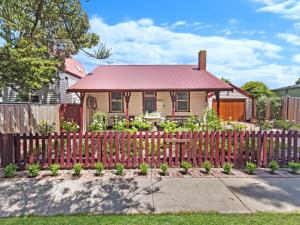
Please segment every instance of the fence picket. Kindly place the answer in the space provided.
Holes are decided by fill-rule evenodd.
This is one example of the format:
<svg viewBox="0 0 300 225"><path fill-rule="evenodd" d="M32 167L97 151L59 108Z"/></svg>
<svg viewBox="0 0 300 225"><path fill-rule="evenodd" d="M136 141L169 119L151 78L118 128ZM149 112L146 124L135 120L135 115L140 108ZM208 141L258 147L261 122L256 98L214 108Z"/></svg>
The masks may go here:
<svg viewBox="0 0 300 225"><path fill-rule="evenodd" d="M136 132L134 132L133 137L133 167L137 167L138 163L137 156L137 147L136 143L137 141L137 137L136 139L137 135Z"/></svg>
<svg viewBox="0 0 300 225"><path fill-rule="evenodd" d="M153 130L151 133L151 165L154 165L155 163L155 133Z"/></svg>
<svg viewBox="0 0 300 225"><path fill-rule="evenodd" d="M97 132L97 162L102 162L101 157L102 146L101 141L101 133L99 132ZM118 153L116 149L117 158L118 160ZM117 135L116 138L118 137Z"/></svg>
<svg viewBox="0 0 300 225"><path fill-rule="evenodd" d="M157 134L157 154L156 163L159 167L161 161L160 156L161 158L160 153L161 148L160 150L161 146L161 135L159 131Z"/></svg>
<svg viewBox="0 0 300 225"><path fill-rule="evenodd" d="M287 159L289 163L291 160L291 156L292 148L291 143L292 145L291 141L292 143L292 134L290 130L288 133L288 152Z"/></svg>
<svg viewBox="0 0 300 225"><path fill-rule="evenodd" d="M72 142L73 146L72 151L72 164L76 163L77 161L77 139L75 131L73 134Z"/></svg>
<svg viewBox="0 0 300 225"><path fill-rule="evenodd" d="M50 133L48 136L48 142L47 146L48 144L47 148L48 150L47 149L48 153L48 165L49 167L52 163L52 136Z"/></svg>
<svg viewBox="0 0 300 225"><path fill-rule="evenodd" d="M127 132L127 158L126 160L127 164L127 168L130 168L131 164L131 136L129 132Z"/></svg>
<svg viewBox="0 0 300 225"><path fill-rule="evenodd" d="M39 136L37 132L35 135L35 153L34 151L35 156L34 159L35 157L34 162L36 163L40 163L40 151Z"/></svg>
<svg viewBox="0 0 300 225"><path fill-rule="evenodd" d="M268 136L267 138L267 133L268 132L264 131L263 136L263 154L262 152L263 156L263 164L262 164L265 168L267 165L267 142Z"/></svg>
<svg viewBox="0 0 300 225"><path fill-rule="evenodd" d="M227 145L228 149L227 156L227 161L228 163L232 162L231 158L232 152L232 135L231 131L228 131L227 135L228 139Z"/></svg>
<svg viewBox="0 0 300 225"><path fill-rule="evenodd" d="M33 164L34 160L33 144L33 136L31 132L29 135L29 164Z"/></svg>
<svg viewBox="0 0 300 225"><path fill-rule="evenodd" d="M204 161L207 161L208 159L208 154L209 148L208 150L209 145L208 147L209 143L209 135L207 130L205 133L205 150Z"/></svg>
<svg viewBox="0 0 300 225"><path fill-rule="evenodd" d="M95 135L93 131L91 134L91 154L90 167L94 167L95 163Z"/></svg>
<svg viewBox="0 0 300 225"><path fill-rule="evenodd" d="M215 163L214 165L218 167L219 167L220 163L219 152L220 148L219 144L220 146L220 134L218 130L215 135L215 144L216 142L215 147Z"/></svg>
<svg viewBox="0 0 300 225"><path fill-rule="evenodd" d="M279 131L276 131L275 138L275 160L278 161L279 161L279 150L280 152L279 147L279 140L280 136Z"/></svg>
<svg viewBox="0 0 300 225"><path fill-rule="evenodd" d="M79 141L78 139L79 143L79 152L78 150L79 158L78 156L79 160L79 163L82 164L82 152L83 140L82 142L83 138L82 132L79 132Z"/></svg>
<svg viewBox="0 0 300 225"><path fill-rule="evenodd" d="M195 130L195 132L193 132L193 149L192 147L193 151L192 152L193 166L196 166L197 164L197 138L198 134Z"/></svg>
<svg viewBox="0 0 300 225"><path fill-rule="evenodd" d="M46 142L45 137L46 136L42 135L42 157L41 164L42 168L45 168L46 158L46 148L45 150L46 147L45 140Z"/></svg>
<svg viewBox="0 0 300 225"><path fill-rule="evenodd" d="M257 134L257 151L256 149L257 153L257 158L256 156L257 161L258 162L256 162L259 167L261 166L261 143L262 145L261 141L262 139L261 135L261 131L260 130Z"/></svg>
<svg viewBox="0 0 300 225"><path fill-rule="evenodd" d="M187 148L187 160L190 164L191 162L191 146L192 142L191 144L192 136L192 135L191 131L188 131L187 137L189 141L190 140L187 144L188 145Z"/></svg>
<svg viewBox="0 0 300 225"><path fill-rule="evenodd" d="M61 133L60 144L60 167L63 168L64 168L64 155L65 157L64 152L64 133Z"/></svg>
<svg viewBox="0 0 300 225"><path fill-rule="evenodd" d="M70 132L68 132L67 135L67 156L66 160L67 168L71 168L71 141Z"/></svg>
<svg viewBox="0 0 300 225"><path fill-rule="evenodd" d="M297 156L298 152L298 144L297 146L298 140L298 132L296 131L295 130L294 135L293 150L294 150L293 153L293 158L294 162L299 162L299 160Z"/></svg>
<svg viewBox="0 0 300 225"><path fill-rule="evenodd" d="M209 159L211 164L214 165L214 160L215 144L215 133L213 130L210 134L210 154Z"/></svg>
<svg viewBox="0 0 300 225"><path fill-rule="evenodd" d="M169 144L169 153L168 160L169 158L168 162L169 160L169 166L173 166L173 158L172 154L173 148L173 144L171 141ZM172 133L169 133L169 139L170 139L174 138L172 137Z"/></svg>
<svg viewBox="0 0 300 225"><path fill-rule="evenodd" d="M185 151L186 147L186 143L180 143L181 147L180 152L181 150L181 162L186 161L186 156L185 158L186 154L186 149ZM182 132L182 139L186 139L186 132Z"/></svg>
<svg viewBox="0 0 300 225"><path fill-rule="evenodd" d="M54 161L57 165L58 163L58 154L59 156L58 149L58 136L56 132L54 134Z"/></svg>
<svg viewBox="0 0 300 225"><path fill-rule="evenodd" d="M199 136L198 151L198 165L200 166L202 165L203 145L203 134L200 130Z"/></svg>
<svg viewBox="0 0 300 225"><path fill-rule="evenodd" d="M117 130L115 133L115 163L119 163L119 146L120 148L119 143L119 133Z"/></svg>
<svg viewBox="0 0 300 225"><path fill-rule="evenodd" d="M23 141L23 151L24 163L24 167L21 168L27 169L26 168L28 160L27 155L27 138L26 140L27 135L24 133L22 137Z"/></svg>
<svg viewBox="0 0 300 225"><path fill-rule="evenodd" d="M256 153L255 155L256 147L256 136L255 131L252 131L251 138L251 162L254 163L256 159Z"/></svg>
<svg viewBox="0 0 300 225"><path fill-rule="evenodd" d="M223 130L222 134L222 138L221 149L221 167L225 166L224 165L225 159L225 150L226 138L226 134Z"/></svg>
<svg viewBox="0 0 300 225"><path fill-rule="evenodd" d="M166 147L167 145L165 140L169 137L168 136L166 132L164 132L163 139L163 163L166 163L166 157L167 159L166 152Z"/></svg>
<svg viewBox="0 0 300 225"><path fill-rule="evenodd" d="M85 134L84 141L85 139L84 146L84 167L87 168L88 168L89 164L89 143L88 134L89 136L88 132L85 132Z"/></svg>
<svg viewBox="0 0 300 225"><path fill-rule="evenodd" d="M270 131L269 136L269 159L268 157L267 161L271 161L273 158L273 147L274 149L273 144L274 139L273 141L274 138L273 131Z"/></svg>
<svg viewBox="0 0 300 225"><path fill-rule="evenodd" d="M111 132L107 133L109 134L109 167L112 168L113 168L114 164L113 159L113 153L114 155L113 150L113 133Z"/></svg>
<svg viewBox="0 0 300 225"><path fill-rule="evenodd" d="M145 162L148 163L149 163L149 135L148 131L146 131L145 136Z"/></svg>
<svg viewBox="0 0 300 225"><path fill-rule="evenodd" d="M105 168L108 167L107 156L107 132L104 132L103 139L103 147L102 158L102 162ZM124 146L125 148L124 132L122 132L122 163L123 165L125 161Z"/></svg>
<svg viewBox="0 0 300 225"><path fill-rule="evenodd" d="M285 150L285 131L283 131L281 135L281 144L280 148L281 154L281 158L280 163L281 161L281 166L286 165L285 158L286 151Z"/></svg>
<svg viewBox="0 0 300 225"><path fill-rule="evenodd" d="M233 147L233 162L236 166L237 165L237 161L238 147L238 137L239 135L235 130L233 134L234 135L234 139L232 140L234 140Z"/></svg>
<svg viewBox="0 0 300 225"><path fill-rule="evenodd" d="M176 142L178 143L175 143L175 166L177 166L178 168L179 164L179 160L180 154L179 156L180 150L180 143ZM180 139L180 134L177 130L176 135L176 139Z"/></svg>
<svg viewBox="0 0 300 225"><path fill-rule="evenodd" d="M245 153L245 162L248 162L249 160L249 143L250 145L249 138L249 131L246 131L245 136L245 146L246 144Z"/></svg>
<svg viewBox="0 0 300 225"><path fill-rule="evenodd" d="M141 131L139 134L139 162L140 164L144 162L143 157L144 159L143 154L143 135Z"/></svg>

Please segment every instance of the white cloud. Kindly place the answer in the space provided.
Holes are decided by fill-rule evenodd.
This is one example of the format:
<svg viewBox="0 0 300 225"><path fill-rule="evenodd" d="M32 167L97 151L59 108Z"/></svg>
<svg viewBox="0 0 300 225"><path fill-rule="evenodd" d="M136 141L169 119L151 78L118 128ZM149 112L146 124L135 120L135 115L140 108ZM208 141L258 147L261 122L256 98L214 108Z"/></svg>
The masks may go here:
<svg viewBox="0 0 300 225"><path fill-rule="evenodd" d="M140 25L145 26L149 26L153 25L153 20L152 20L148 18L142 18L144 19L140 19L137 23Z"/></svg>
<svg viewBox="0 0 300 225"><path fill-rule="evenodd" d="M174 28L180 27L178 26L183 26L187 25L187 22L185 21L179 20L181 21L178 21L172 24L171 27L171 28L175 29Z"/></svg>
<svg viewBox="0 0 300 225"><path fill-rule="evenodd" d="M300 46L300 37L294 34L288 33L278 33L280 34L276 34L278 35L276 36L282 40L286 41L286 42L296 46Z"/></svg>
<svg viewBox="0 0 300 225"><path fill-rule="evenodd" d="M240 23L239 22L237 19L233 18L229 20L228 23L230 26L234 26Z"/></svg>
<svg viewBox="0 0 300 225"><path fill-rule="evenodd" d="M262 41L247 39L236 39L218 36L202 36L190 33L181 33L173 31L166 27L148 23L142 23L138 21L127 21L118 23L110 26L99 17L95 17L90 20L91 30L100 35L102 41L112 50L113 56L108 60L116 64L197 64L197 54L200 49L207 49L208 70L217 75L230 78L235 83L240 85L247 81L256 79L267 82L272 87L284 86L288 80L294 80L300 72L300 67L295 66L281 65L275 63L269 64L269 62L280 58L281 47L271 43ZM82 54L75 56L84 63L90 72L99 62Z"/></svg>
<svg viewBox="0 0 300 225"><path fill-rule="evenodd" d="M300 18L300 1L296 0L253 0L251 1L258 2L265 5L258 10L260 12L267 12L271 13L278 14L286 18L294 20L299 20Z"/></svg>
<svg viewBox="0 0 300 225"><path fill-rule="evenodd" d="M293 56L293 61L300 64L300 54L297 54Z"/></svg>

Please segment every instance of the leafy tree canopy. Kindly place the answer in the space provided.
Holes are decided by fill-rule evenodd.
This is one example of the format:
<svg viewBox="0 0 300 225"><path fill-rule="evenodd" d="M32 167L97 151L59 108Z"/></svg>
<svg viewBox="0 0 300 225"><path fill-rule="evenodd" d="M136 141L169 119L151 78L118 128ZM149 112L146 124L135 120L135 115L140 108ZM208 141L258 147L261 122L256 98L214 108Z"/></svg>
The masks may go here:
<svg viewBox="0 0 300 225"><path fill-rule="evenodd" d="M251 81L246 83L241 87L241 88L251 94L253 97L258 98L264 96L268 97L275 96L275 93L270 90L263 82L257 81Z"/></svg>
<svg viewBox="0 0 300 225"><path fill-rule="evenodd" d="M7 86L24 93L33 91L41 88L42 86L55 81L59 70L63 70L65 57L77 53L81 50L90 56L100 59L104 59L110 57L110 50L106 48L103 44L100 44L98 50L93 53L88 52L86 49L94 47L99 44L99 37L95 34L89 32L89 25L88 16L82 8L79 0L0 0L0 37L5 41L4 45L0 47L0 88Z"/></svg>
<svg viewBox="0 0 300 225"><path fill-rule="evenodd" d="M225 82L226 83L231 83L230 79L229 79L222 77L221 76L221 80Z"/></svg>
<svg viewBox="0 0 300 225"><path fill-rule="evenodd" d="M298 78L298 79L295 83L295 84L300 85L300 78Z"/></svg>

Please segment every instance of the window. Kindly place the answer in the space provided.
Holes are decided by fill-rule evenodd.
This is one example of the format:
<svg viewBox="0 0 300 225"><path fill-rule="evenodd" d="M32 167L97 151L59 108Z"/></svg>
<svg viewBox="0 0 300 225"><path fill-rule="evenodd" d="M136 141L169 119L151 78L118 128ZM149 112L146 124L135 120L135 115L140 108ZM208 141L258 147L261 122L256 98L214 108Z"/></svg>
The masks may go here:
<svg viewBox="0 0 300 225"><path fill-rule="evenodd" d="M157 103L156 98L156 92L148 91L143 93L143 98L144 104L143 102L144 108L144 113L149 112L147 113L151 113L155 111L156 111L156 101Z"/></svg>
<svg viewBox="0 0 300 225"><path fill-rule="evenodd" d="M110 92L110 111L113 112L123 112L123 96L122 92Z"/></svg>
<svg viewBox="0 0 300 225"><path fill-rule="evenodd" d="M31 102L39 102L39 96L37 95L32 95L31 98Z"/></svg>
<svg viewBox="0 0 300 225"><path fill-rule="evenodd" d="M176 94L176 111L179 112L188 112L189 110L189 104L190 106L189 101L190 101L189 96L189 92L187 91L178 91Z"/></svg>

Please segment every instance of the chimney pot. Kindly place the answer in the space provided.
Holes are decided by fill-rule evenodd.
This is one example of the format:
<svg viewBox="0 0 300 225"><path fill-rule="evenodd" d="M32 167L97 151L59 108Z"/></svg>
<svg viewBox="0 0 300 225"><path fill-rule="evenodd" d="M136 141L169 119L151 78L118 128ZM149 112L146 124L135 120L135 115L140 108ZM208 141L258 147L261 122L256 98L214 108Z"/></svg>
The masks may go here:
<svg viewBox="0 0 300 225"><path fill-rule="evenodd" d="M206 70L206 50L201 50L199 51L198 60L198 69L201 70Z"/></svg>

